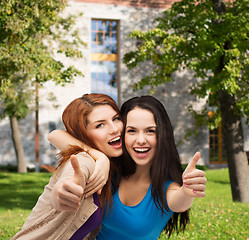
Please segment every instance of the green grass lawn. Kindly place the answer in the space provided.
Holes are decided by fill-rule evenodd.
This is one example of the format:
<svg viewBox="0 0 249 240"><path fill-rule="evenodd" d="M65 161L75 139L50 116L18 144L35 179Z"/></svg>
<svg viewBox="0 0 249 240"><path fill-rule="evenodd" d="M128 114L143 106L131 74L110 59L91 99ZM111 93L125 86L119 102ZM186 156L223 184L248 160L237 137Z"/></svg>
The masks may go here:
<svg viewBox="0 0 249 240"><path fill-rule="evenodd" d="M232 202L228 173L228 169L223 169L219 170L207 170L206 175L208 180L206 194L207 192L207 197L200 199L195 199L194 203L191 209L191 222L184 233L180 233L178 236L174 235L169 239L194 239L198 240L203 239L207 240L212 239L236 240L238 239L249 240L249 204L236 203ZM10 239L21 228L27 217L30 213L32 208L35 204L39 196L43 191L44 186L48 183L50 174L46 173L30 173L26 174L8 173L0 172L0 239L5 240ZM163 232L159 240L166 240L167 238Z"/></svg>
<svg viewBox="0 0 249 240"><path fill-rule="evenodd" d="M209 240L213 239L236 240L238 239L249 240L249 204L234 202L232 200L229 178L228 173L228 169L222 169L218 170L207 170L206 173L207 181L206 198L195 199L194 203L191 208L191 222L186 231L176 236L175 234L171 239L193 239L198 240L202 239ZM162 233L160 240L167 239Z"/></svg>
<svg viewBox="0 0 249 240"><path fill-rule="evenodd" d="M0 239L5 240L10 239L14 234L20 230L23 224L30 213L36 202L39 196L43 191L44 187L48 182L51 174L47 173L30 173L24 174L10 173L0 172L0 230Z"/></svg>

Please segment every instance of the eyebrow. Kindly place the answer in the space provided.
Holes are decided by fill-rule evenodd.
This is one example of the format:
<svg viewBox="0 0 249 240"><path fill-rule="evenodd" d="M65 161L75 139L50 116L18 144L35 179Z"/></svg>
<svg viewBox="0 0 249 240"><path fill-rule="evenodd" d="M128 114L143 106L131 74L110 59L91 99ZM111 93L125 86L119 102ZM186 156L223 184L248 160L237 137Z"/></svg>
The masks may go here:
<svg viewBox="0 0 249 240"><path fill-rule="evenodd" d="M97 123L101 123L106 121L104 118L103 120L99 120L92 122L92 124ZM111 118L113 119L118 116L119 118L119 114L118 113L116 114Z"/></svg>
<svg viewBox="0 0 249 240"><path fill-rule="evenodd" d="M98 120L93 122L92 123L92 124L104 122L106 120Z"/></svg>
<svg viewBox="0 0 249 240"><path fill-rule="evenodd" d="M150 126L148 127L144 128L146 129L157 128L155 127L157 126ZM126 126L126 128L129 128L136 129L136 127L130 126Z"/></svg>

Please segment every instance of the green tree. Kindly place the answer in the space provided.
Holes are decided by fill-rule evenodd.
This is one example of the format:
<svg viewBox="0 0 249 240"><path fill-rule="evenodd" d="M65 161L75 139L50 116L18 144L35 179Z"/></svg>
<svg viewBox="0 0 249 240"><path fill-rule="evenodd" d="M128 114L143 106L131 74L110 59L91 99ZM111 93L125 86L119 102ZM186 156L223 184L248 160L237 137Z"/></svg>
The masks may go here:
<svg viewBox="0 0 249 240"><path fill-rule="evenodd" d="M2 113L1 118L7 116L9 117L12 135L12 140L14 145L18 166L18 172L23 173L27 171L24 152L21 141L21 138L18 125L18 120L26 117L29 112L29 108L31 97L32 92L27 85L27 81L23 81L24 77L22 76L14 76L11 83L9 83L9 87L5 90L1 97L2 103L1 105L2 109Z"/></svg>
<svg viewBox="0 0 249 240"><path fill-rule="evenodd" d="M247 157L244 151L244 143L241 118L246 117L248 124L249 108L249 59L248 55L249 51L249 0L243 0L225 1L223 0L182 0L173 4L171 8L165 11L162 16L156 19L157 26L153 29L146 32L134 31L130 36L140 41L141 45L134 51L127 53L123 59L129 68L134 68L141 62L152 61L152 70L150 74L134 85L135 89L139 89L146 85L150 85L153 87L171 80L171 73L177 70L190 69L195 70L195 78L201 80L196 82L191 92L202 98L208 97L209 104L218 106L212 122L208 120L207 109L202 110L204 114L198 116L202 123L208 124L210 128L217 127L222 118L224 138L230 176L232 195L234 201L249 202L249 178Z"/></svg>
<svg viewBox="0 0 249 240"><path fill-rule="evenodd" d="M9 116L11 122L13 141L16 152L19 172L26 172L26 166L19 133L18 120L27 116L35 99L35 90L36 86L41 86L46 82L51 80L58 84L64 84L72 81L74 76L82 74L81 72L72 66L66 66L54 56L57 54L72 58L81 58L82 54L78 49L84 44L78 36L77 31L74 27L75 16L62 17L62 13L67 5L67 1L63 0L38 0L34 1L30 0L8 0L0 2L0 99L2 111L1 117Z"/></svg>

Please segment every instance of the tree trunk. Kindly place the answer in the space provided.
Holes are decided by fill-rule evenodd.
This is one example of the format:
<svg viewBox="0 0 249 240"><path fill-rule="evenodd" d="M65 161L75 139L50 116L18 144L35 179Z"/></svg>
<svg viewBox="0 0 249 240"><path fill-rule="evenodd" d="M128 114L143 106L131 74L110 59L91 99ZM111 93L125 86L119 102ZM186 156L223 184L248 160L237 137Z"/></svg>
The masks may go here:
<svg viewBox="0 0 249 240"><path fill-rule="evenodd" d="M244 142L242 126L241 119L241 114L236 112L236 101L235 96L230 94L223 90L219 90L218 95L219 93L218 100L219 104L222 118L223 128L223 134L228 164L230 180L233 201L245 202L249 202L249 178L248 163L246 154L244 150ZM224 14L226 10L225 0L212 0L213 5L213 9L220 15ZM225 66L225 55L223 54L220 58L219 64L216 69L215 75L220 74ZM224 45L224 50L227 50L231 48L231 40L227 40ZM220 22L218 21L216 24Z"/></svg>
<svg viewBox="0 0 249 240"><path fill-rule="evenodd" d="M12 133L12 138L15 150L18 167L18 172L21 173L26 173L27 171L25 158L22 144L20 136L19 128L17 118L15 117L10 117L10 121Z"/></svg>
<svg viewBox="0 0 249 240"><path fill-rule="evenodd" d="M242 126L241 119L240 115L235 113L234 107L235 105L235 97L228 94L227 92L220 90L219 93L219 100L222 117L224 138L225 147L227 155L228 166L229 170L230 179L233 201L245 202L249 202L249 179L248 162L246 154L244 150L244 142Z"/></svg>

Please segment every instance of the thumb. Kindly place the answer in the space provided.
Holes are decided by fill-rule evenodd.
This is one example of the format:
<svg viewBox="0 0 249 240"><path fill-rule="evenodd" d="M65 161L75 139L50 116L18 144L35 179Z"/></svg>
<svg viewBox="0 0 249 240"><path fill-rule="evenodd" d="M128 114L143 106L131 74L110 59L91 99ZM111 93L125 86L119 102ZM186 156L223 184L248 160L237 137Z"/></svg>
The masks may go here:
<svg viewBox="0 0 249 240"><path fill-rule="evenodd" d="M83 183L85 179L85 177L82 171L81 171L79 163L77 157L75 155L71 155L70 160L72 166L74 170L74 182L78 185L82 186L83 188Z"/></svg>
<svg viewBox="0 0 249 240"><path fill-rule="evenodd" d="M189 172L190 172L196 168L196 165L200 158L200 152L196 152L192 160L188 165L185 170L185 174Z"/></svg>

